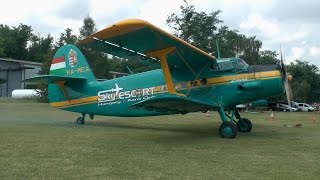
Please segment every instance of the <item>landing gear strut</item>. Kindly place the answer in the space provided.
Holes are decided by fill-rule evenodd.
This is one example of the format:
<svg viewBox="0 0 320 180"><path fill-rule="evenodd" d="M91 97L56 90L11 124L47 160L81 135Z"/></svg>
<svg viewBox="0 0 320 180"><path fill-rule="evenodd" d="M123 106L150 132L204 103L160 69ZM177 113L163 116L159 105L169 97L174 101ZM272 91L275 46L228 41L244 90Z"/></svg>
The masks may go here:
<svg viewBox="0 0 320 180"><path fill-rule="evenodd" d="M245 118L241 118L239 112L236 107L233 108L231 116L225 113L225 112L222 106L218 110L219 113L223 123L220 125L219 132L221 137L224 138L234 138L237 136L237 132L250 132L252 128L252 124L251 121ZM234 120L237 119L238 119L238 121Z"/></svg>

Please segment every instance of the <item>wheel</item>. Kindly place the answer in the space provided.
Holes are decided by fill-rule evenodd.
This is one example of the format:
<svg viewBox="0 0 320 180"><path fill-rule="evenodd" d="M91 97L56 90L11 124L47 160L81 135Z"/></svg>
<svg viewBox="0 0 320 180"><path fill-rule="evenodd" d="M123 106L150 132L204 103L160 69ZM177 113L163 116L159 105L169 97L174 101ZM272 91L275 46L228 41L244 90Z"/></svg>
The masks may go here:
<svg viewBox="0 0 320 180"><path fill-rule="evenodd" d="M78 117L76 121L76 124L84 124L84 118L82 117Z"/></svg>
<svg viewBox="0 0 320 180"><path fill-rule="evenodd" d="M245 118L241 118L241 120L239 120L237 124L238 130L240 132L250 132L252 128L252 124L251 121Z"/></svg>
<svg viewBox="0 0 320 180"><path fill-rule="evenodd" d="M233 122L229 121L225 121L227 122L223 122L220 126L219 131L221 137L224 138L229 138L231 139L236 137L237 135L237 129L236 125Z"/></svg>

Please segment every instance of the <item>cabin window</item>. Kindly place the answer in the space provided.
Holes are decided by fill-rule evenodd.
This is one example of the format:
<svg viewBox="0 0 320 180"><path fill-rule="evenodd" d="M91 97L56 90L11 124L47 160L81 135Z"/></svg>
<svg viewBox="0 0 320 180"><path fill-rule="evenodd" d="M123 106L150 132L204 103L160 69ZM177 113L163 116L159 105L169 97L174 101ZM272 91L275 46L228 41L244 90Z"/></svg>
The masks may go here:
<svg viewBox="0 0 320 180"><path fill-rule="evenodd" d="M218 65L220 70L222 71L226 71L229 70L234 69L234 65L229 61L223 61L225 62L220 62Z"/></svg>
<svg viewBox="0 0 320 180"><path fill-rule="evenodd" d="M237 59L237 67L235 68L242 70L246 70L248 66L245 62L245 61L241 59Z"/></svg>
<svg viewBox="0 0 320 180"><path fill-rule="evenodd" d="M218 60L217 65L210 65L209 69L210 69L211 73L213 71L228 71L239 72L246 71L248 67L244 60L237 58L228 58L224 59Z"/></svg>

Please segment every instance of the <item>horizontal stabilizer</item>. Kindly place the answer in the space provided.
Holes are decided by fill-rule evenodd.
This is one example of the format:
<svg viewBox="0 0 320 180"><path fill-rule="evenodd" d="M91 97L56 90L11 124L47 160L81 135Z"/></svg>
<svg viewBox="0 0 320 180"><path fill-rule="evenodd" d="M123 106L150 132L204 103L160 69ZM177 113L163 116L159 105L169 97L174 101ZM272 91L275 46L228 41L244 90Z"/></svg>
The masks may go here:
<svg viewBox="0 0 320 180"><path fill-rule="evenodd" d="M60 75L38 75L40 76L35 76L31 78L27 79L26 79L22 82L37 82L48 83L52 83L62 81L85 81L86 79L87 78L73 77L66 76Z"/></svg>
<svg viewBox="0 0 320 180"><path fill-rule="evenodd" d="M176 112L184 114L185 113L191 112L206 111L209 109L215 108L216 106L206 103L197 101L186 97L170 94L165 94L167 95L162 95L156 96L146 100L142 101L131 106L131 107L136 108L147 109L145 110L164 112Z"/></svg>

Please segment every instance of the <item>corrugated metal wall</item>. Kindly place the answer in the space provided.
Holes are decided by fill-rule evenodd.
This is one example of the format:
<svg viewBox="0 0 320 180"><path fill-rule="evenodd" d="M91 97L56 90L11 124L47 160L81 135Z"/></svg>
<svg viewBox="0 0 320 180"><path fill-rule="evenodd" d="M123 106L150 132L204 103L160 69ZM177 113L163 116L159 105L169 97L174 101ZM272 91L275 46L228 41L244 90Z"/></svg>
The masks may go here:
<svg viewBox="0 0 320 180"><path fill-rule="evenodd" d="M25 64L19 63L20 62L2 61L0 59L0 78L5 80L8 82L4 82L6 83L0 85L0 97L11 97L11 94L14 89L22 89L24 88L24 84L21 79L29 78L38 74L41 68L41 66ZM31 67L35 69L27 69L23 70L23 67Z"/></svg>
<svg viewBox="0 0 320 180"><path fill-rule="evenodd" d="M18 89L22 88L21 85L22 70L17 70L20 66L20 64L18 63L12 62L0 61L0 78L6 80L6 82L5 83L1 85L0 92L1 97L11 97L11 94L14 89Z"/></svg>

